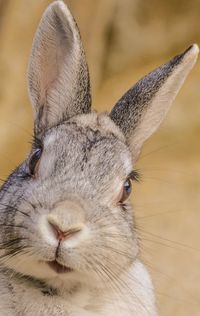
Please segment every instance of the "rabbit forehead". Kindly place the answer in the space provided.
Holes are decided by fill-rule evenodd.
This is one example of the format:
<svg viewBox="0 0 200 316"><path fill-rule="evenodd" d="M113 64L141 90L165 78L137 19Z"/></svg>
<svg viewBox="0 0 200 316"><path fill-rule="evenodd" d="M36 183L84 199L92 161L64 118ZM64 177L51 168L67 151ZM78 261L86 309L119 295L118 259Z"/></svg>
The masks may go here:
<svg viewBox="0 0 200 316"><path fill-rule="evenodd" d="M118 178L124 178L132 169L131 155L122 134L107 115L98 115L96 113L81 115L76 117L60 125L49 130L44 140L44 153L43 164L45 169L47 159L52 162L53 174L63 172L72 174L73 178L77 178L77 173L81 172L85 174L85 178L84 181L87 182L87 177L92 177L99 178L116 176L116 170Z"/></svg>
<svg viewBox="0 0 200 316"><path fill-rule="evenodd" d="M102 135L107 135L111 134L118 138L121 142L126 143L126 140L124 135L117 125L113 122L108 115L109 114L103 113L99 114L95 112L91 112L93 113L78 115L69 120L57 125L57 126L50 129L49 130L46 135L45 139L45 143L48 144L53 142L57 137L59 130L63 131L64 130L66 125L69 126L69 125L76 128L76 127L88 129L89 128L94 131L101 131Z"/></svg>
<svg viewBox="0 0 200 316"><path fill-rule="evenodd" d="M101 113L99 114L95 112L91 112L93 113L78 115L71 120L72 121L77 123L77 125L86 127L90 127L96 130L100 129L102 132L106 133L111 133L117 137L117 138L123 142L125 142L126 141L123 133L122 132L114 122L110 118L106 113Z"/></svg>

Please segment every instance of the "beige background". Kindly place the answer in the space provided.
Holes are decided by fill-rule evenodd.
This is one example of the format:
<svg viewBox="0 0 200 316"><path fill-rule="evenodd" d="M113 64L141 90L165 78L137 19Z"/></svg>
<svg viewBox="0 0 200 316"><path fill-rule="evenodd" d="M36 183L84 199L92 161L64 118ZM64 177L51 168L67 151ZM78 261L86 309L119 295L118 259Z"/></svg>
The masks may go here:
<svg viewBox="0 0 200 316"><path fill-rule="evenodd" d="M142 176L142 182L134 186L133 199L135 206L138 229L141 239L142 256L151 270L156 288L160 316L172 316L200 315L200 212L199 208L200 202L200 148L199 144L200 126L200 60L176 100L165 122L157 133L145 145L140 161L137 166ZM193 42L200 42L200 2L196 0L162 0L70 0L68 2L80 27L88 59L91 74L95 108L99 110L109 110L125 90L147 72L186 48ZM26 68L33 35L42 12L50 0L0 0L0 177L4 178L26 155L32 135L32 113L26 90Z"/></svg>

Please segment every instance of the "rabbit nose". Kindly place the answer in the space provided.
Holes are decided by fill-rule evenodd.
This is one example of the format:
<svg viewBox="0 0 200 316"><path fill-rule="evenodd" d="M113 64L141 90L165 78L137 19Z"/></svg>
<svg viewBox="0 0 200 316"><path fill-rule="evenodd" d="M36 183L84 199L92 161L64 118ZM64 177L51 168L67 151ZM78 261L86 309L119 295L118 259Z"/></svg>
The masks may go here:
<svg viewBox="0 0 200 316"><path fill-rule="evenodd" d="M81 228L71 228L65 231L62 231L59 227L54 224L50 222L49 223L53 229L54 232L56 237L59 241L65 240L70 238L81 231Z"/></svg>
<svg viewBox="0 0 200 316"><path fill-rule="evenodd" d="M83 237L86 230L84 215L83 209L80 206L80 205L70 201L63 201L56 205L45 218L46 218L49 227L54 235L54 240L56 239L55 238L60 241L69 240L73 242L80 242L81 238L82 237ZM77 238L72 238L75 237Z"/></svg>

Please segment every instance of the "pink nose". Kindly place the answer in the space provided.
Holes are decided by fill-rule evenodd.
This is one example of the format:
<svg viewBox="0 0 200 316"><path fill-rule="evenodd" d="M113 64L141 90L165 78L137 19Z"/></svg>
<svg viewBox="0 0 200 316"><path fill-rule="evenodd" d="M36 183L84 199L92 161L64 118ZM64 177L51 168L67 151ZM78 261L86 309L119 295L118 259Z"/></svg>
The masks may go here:
<svg viewBox="0 0 200 316"><path fill-rule="evenodd" d="M50 223L50 224L52 227L57 239L60 241L65 240L70 238L74 235L81 231L81 229L79 228L74 228L64 231L64 232L58 228L55 224Z"/></svg>

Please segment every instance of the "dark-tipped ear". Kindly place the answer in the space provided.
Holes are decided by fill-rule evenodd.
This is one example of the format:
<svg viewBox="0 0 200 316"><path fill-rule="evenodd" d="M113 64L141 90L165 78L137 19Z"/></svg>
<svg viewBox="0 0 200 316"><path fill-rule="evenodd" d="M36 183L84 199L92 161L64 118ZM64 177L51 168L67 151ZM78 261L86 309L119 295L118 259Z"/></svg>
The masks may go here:
<svg viewBox="0 0 200 316"><path fill-rule="evenodd" d="M190 47L182 54L175 57L167 63L158 68L146 76L142 79L122 97L114 107L110 115L113 121L118 125L125 135L132 151L133 161L136 161L139 155L142 146L145 140L149 138L153 132L155 132L164 118L183 83L196 61L199 50L198 46L195 44Z"/></svg>
<svg viewBox="0 0 200 316"><path fill-rule="evenodd" d="M91 102L89 77L88 70L78 28L71 14L63 1L54 1L47 9L44 13L41 20L33 42L32 52L30 58L28 73L28 83L30 96L35 112L35 131L36 135L43 133L46 129L55 125L75 115L90 112Z"/></svg>

